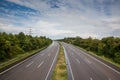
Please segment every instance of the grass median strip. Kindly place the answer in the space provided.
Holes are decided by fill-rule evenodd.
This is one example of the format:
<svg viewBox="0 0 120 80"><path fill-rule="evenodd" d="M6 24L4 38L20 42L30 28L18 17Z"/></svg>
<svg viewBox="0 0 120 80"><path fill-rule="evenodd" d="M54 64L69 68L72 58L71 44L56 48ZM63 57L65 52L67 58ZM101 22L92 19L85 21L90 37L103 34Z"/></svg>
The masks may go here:
<svg viewBox="0 0 120 80"><path fill-rule="evenodd" d="M67 80L68 79L67 76L67 71L66 66L64 53L63 48L64 47L60 46L60 49L57 61L56 66L53 72L53 74L51 80Z"/></svg>

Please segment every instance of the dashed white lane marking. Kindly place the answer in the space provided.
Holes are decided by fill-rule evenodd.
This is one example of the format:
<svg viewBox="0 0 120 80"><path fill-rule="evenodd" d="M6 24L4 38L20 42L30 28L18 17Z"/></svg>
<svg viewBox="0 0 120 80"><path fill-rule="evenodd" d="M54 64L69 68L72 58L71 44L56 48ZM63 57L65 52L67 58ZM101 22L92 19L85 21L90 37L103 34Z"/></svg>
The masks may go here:
<svg viewBox="0 0 120 80"><path fill-rule="evenodd" d="M7 69L2 72L0 72L0 75L5 73L10 70L18 66L24 62L25 62L30 59L30 58L36 56L34 55L18 63L11 67ZM37 54L36 53L36 55L37 55Z"/></svg>
<svg viewBox="0 0 120 80"><path fill-rule="evenodd" d="M57 58L57 56L59 52L59 46L57 50L57 51L52 63L48 72L46 76L45 80L49 80L48 79L50 72L51 71L54 64Z"/></svg>
<svg viewBox="0 0 120 80"><path fill-rule="evenodd" d="M52 54L50 53L47 55L50 56Z"/></svg>
<svg viewBox="0 0 120 80"><path fill-rule="evenodd" d="M85 57L85 61L90 64L92 63L87 59Z"/></svg>
<svg viewBox="0 0 120 80"><path fill-rule="evenodd" d="M43 53L39 55L43 56L45 54Z"/></svg>
<svg viewBox="0 0 120 80"><path fill-rule="evenodd" d="M75 55L73 53L70 54Z"/></svg>
<svg viewBox="0 0 120 80"><path fill-rule="evenodd" d="M43 61L36 67L38 68L45 62Z"/></svg>
<svg viewBox="0 0 120 80"><path fill-rule="evenodd" d="M99 62L110 69L119 74L120 74L120 72L113 68L109 66L101 61L90 55L84 52L81 52L84 54L88 56L94 60L98 61Z"/></svg>
<svg viewBox="0 0 120 80"><path fill-rule="evenodd" d="M76 58L76 60L79 64L81 62Z"/></svg>
<svg viewBox="0 0 120 80"><path fill-rule="evenodd" d="M27 65L25 66L28 67L34 63L33 61L31 62Z"/></svg>
<svg viewBox="0 0 120 80"><path fill-rule="evenodd" d="M107 79L110 80L111 80L111 78Z"/></svg>
<svg viewBox="0 0 120 80"><path fill-rule="evenodd" d="M90 79L91 80L93 80L91 76Z"/></svg>

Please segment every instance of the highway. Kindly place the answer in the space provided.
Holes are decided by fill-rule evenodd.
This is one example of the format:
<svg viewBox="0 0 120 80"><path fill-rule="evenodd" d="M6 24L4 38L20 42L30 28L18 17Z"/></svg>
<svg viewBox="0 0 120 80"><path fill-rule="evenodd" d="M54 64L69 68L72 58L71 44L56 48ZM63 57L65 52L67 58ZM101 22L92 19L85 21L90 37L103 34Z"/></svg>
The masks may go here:
<svg viewBox="0 0 120 80"><path fill-rule="evenodd" d="M97 59L85 52L74 46L70 44L67 44L62 42L62 45L64 49L66 61L67 66L68 78L70 80L120 80L120 72L116 71L116 70L109 66Z"/></svg>
<svg viewBox="0 0 120 80"><path fill-rule="evenodd" d="M113 68L109 66L103 62L99 60L85 52L74 46L73 45L62 42L62 45L64 49L65 56L67 68L68 78L68 80L120 80L120 72L119 72ZM15 65L4 71L0 73L0 80L50 80L54 68L56 63L57 57L59 50L59 46L58 42L53 42L49 47L34 55Z"/></svg>
<svg viewBox="0 0 120 80"><path fill-rule="evenodd" d="M53 42L49 47L44 50L43 50L40 52L30 57L19 63L4 71L0 73L0 80L50 80L52 73L56 63L57 57L59 50L59 44L57 42Z"/></svg>

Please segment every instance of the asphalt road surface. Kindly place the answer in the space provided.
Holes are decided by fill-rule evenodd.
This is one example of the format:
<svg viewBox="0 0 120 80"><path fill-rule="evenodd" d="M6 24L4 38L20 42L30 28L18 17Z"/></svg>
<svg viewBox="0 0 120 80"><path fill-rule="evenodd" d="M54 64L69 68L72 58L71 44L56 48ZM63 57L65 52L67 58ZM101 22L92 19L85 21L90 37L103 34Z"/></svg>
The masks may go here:
<svg viewBox="0 0 120 80"><path fill-rule="evenodd" d="M51 76L56 63L57 57L59 50L59 44L57 42L53 42L49 47L42 51L28 58L21 62L6 70L1 73L0 74L0 80L50 80L50 78Z"/></svg>
<svg viewBox="0 0 120 80"><path fill-rule="evenodd" d="M104 63L100 61L92 56L77 48L72 45L64 43L62 43L62 44L64 48L65 56L67 64L68 75L68 79L71 80L120 80L120 72L117 71Z"/></svg>

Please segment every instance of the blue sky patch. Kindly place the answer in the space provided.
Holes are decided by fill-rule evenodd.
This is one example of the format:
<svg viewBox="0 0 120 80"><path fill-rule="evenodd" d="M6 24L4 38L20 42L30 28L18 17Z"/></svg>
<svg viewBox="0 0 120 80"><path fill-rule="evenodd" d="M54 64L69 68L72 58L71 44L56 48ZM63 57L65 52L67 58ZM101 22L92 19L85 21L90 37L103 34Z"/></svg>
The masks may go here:
<svg viewBox="0 0 120 80"><path fill-rule="evenodd" d="M0 32L6 31L9 33L16 33L23 32L27 34L29 32L29 28L27 27L31 27L32 28L32 32L35 33L33 36L39 36L43 35L49 37L53 39L58 38L70 37L79 36L85 38L90 36L96 38L101 38L107 36L116 36L120 37L118 34L120 31L120 0L0 0Z"/></svg>

